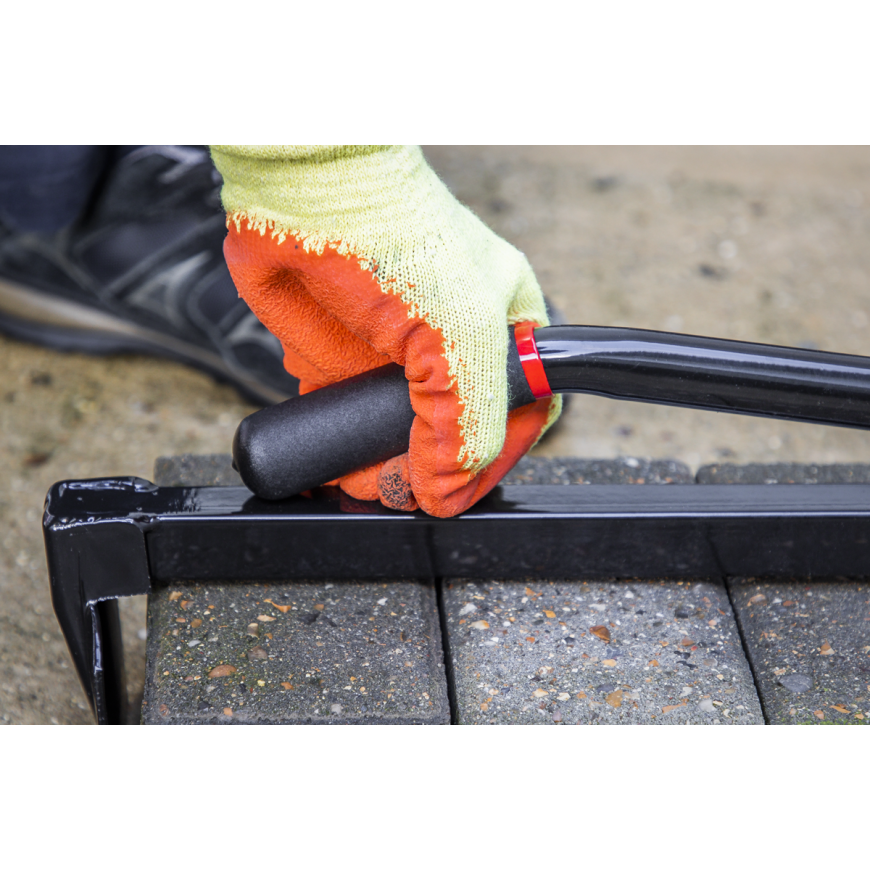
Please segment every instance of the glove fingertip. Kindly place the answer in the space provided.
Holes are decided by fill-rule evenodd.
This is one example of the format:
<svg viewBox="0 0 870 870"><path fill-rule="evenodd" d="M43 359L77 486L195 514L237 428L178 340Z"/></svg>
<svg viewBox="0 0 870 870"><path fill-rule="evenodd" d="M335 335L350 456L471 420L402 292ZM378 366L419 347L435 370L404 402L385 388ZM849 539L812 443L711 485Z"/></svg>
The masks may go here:
<svg viewBox="0 0 870 870"><path fill-rule="evenodd" d="M408 454L406 453L389 460L384 463L378 478L378 491L381 502L387 507L395 510L412 511L419 507L411 486Z"/></svg>

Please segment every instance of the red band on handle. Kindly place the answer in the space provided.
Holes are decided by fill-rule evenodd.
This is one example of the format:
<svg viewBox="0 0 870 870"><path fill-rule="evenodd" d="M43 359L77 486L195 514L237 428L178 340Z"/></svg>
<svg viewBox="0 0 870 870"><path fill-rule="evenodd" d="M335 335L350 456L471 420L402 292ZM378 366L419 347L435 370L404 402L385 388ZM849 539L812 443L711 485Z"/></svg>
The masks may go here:
<svg viewBox="0 0 870 870"><path fill-rule="evenodd" d="M538 324L531 322L524 322L516 325L514 329L514 335L524 373L529 386L536 399L546 398L553 395L534 338L534 331Z"/></svg>

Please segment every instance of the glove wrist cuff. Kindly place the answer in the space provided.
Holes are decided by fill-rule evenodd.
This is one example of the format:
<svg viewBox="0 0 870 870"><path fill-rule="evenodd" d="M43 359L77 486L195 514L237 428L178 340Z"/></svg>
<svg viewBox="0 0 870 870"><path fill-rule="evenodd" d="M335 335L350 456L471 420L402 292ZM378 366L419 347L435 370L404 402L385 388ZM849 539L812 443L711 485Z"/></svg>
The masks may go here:
<svg viewBox="0 0 870 870"><path fill-rule="evenodd" d="M210 149L213 157L217 155L222 159L231 159L264 162L321 163L343 158L357 156L378 151L388 150L392 146L372 145L310 145L306 146L286 145L251 146L247 145L211 145Z"/></svg>
<svg viewBox="0 0 870 870"><path fill-rule="evenodd" d="M378 215L391 216L397 212L412 213L438 188L443 188L417 146L342 146L300 149L283 146L257 149L214 146L211 155L223 179L222 202L229 217L236 220L243 216L253 225L286 234L331 235L337 224L375 223Z"/></svg>

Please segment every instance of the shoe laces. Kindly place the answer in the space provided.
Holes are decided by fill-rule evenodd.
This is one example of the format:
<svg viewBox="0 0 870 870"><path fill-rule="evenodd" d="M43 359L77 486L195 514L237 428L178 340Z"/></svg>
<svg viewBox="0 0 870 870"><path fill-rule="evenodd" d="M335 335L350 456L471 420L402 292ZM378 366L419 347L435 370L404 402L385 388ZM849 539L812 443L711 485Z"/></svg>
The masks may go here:
<svg viewBox="0 0 870 870"><path fill-rule="evenodd" d="M192 169L210 161L208 153L204 149L191 146L167 145L151 145L140 147L129 153L122 159L122 163L134 163L153 155L157 154L171 160L175 164L162 172L158 177L159 182L171 185Z"/></svg>

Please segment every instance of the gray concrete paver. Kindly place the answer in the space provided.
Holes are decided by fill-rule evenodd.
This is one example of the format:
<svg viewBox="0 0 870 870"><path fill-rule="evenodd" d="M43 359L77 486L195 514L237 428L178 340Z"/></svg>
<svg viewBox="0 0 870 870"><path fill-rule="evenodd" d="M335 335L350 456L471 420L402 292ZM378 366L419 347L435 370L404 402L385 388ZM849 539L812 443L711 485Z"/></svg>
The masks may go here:
<svg viewBox="0 0 870 870"><path fill-rule="evenodd" d="M456 719L461 724L596 723L763 723L762 713L725 589L720 580L629 581L604 578L597 582L561 581L544 582L449 580L444 585L444 609L455 690ZM515 484L608 483L617 484L694 483L687 466L671 460L653 461L629 457L613 460L546 459L526 456L504 481Z"/></svg>
<svg viewBox="0 0 870 870"><path fill-rule="evenodd" d="M543 582L454 580L446 584L444 594L449 651L455 681L456 715L458 724L763 724L761 709L724 586L719 581L657 581Z"/></svg>
<svg viewBox="0 0 870 870"><path fill-rule="evenodd" d="M424 581L381 581L263 584L235 583L201 585L177 584L154 592L149 599L148 643L143 720L145 724L193 723L210 724L256 723L269 724L449 724L450 716L435 587ZM155 483L165 486L237 484L229 454L161 456L155 464ZM221 666L233 669L224 676L208 676Z"/></svg>
<svg viewBox="0 0 870 870"><path fill-rule="evenodd" d="M526 455L517 464L502 480L502 485L523 485L618 484L692 484L694 480L691 470L684 463L669 459L653 460L646 458L625 456L618 459L585 459L570 457L548 458Z"/></svg>
<svg viewBox="0 0 870 870"><path fill-rule="evenodd" d="M696 482L702 484L829 484L870 483L870 464L858 463L817 464L813 463L800 464L796 463L751 463L744 465L725 463L704 466L699 469L696 475Z"/></svg>
<svg viewBox="0 0 870 870"><path fill-rule="evenodd" d="M173 456L161 456L156 459L154 470L154 482L160 486L243 486L241 479L232 466L232 455L228 453L217 453L215 454L185 454Z"/></svg>
<svg viewBox="0 0 870 870"><path fill-rule="evenodd" d="M753 578L735 578L729 582L732 599L741 625L768 721L772 724L870 724L870 581L844 578L764 581Z"/></svg>
<svg viewBox="0 0 870 870"><path fill-rule="evenodd" d="M143 724L449 724L450 716L434 588L423 582L360 582L310 583L171 585L150 596L148 649Z"/></svg>
<svg viewBox="0 0 870 870"><path fill-rule="evenodd" d="M749 578L730 578L729 587L768 721L775 724L870 723L870 585L866 578L780 578L776 580ZM702 467L697 474L698 483L761 484L842 484L870 482L870 464L830 464L756 463L745 465L724 464Z"/></svg>

